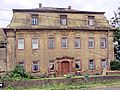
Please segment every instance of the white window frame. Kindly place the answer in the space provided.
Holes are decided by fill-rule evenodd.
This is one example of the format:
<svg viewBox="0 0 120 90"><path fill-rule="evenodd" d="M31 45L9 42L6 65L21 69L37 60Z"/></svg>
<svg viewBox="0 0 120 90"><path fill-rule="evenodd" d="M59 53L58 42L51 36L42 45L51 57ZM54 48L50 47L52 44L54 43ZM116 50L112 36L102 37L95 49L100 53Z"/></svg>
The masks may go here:
<svg viewBox="0 0 120 90"><path fill-rule="evenodd" d="M62 48L67 48L68 46L68 38L66 37L62 37L61 44Z"/></svg>
<svg viewBox="0 0 120 90"><path fill-rule="evenodd" d="M106 59L102 59L101 62L101 67L102 69L106 68L107 70L107 60Z"/></svg>
<svg viewBox="0 0 120 90"><path fill-rule="evenodd" d="M90 59L89 62L89 70L91 70L95 69L95 64L94 59ZM91 61L92 61L92 62L91 63Z"/></svg>
<svg viewBox="0 0 120 90"><path fill-rule="evenodd" d="M49 63L48 67L50 71L53 71L55 68L54 61L49 61ZM53 69L50 68L54 67L53 68Z"/></svg>
<svg viewBox="0 0 120 90"><path fill-rule="evenodd" d="M75 37L75 39L74 44L75 48L80 48L81 46L80 47L81 43L80 37Z"/></svg>
<svg viewBox="0 0 120 90"><path fill-rule="evenodd" d="M38 49L39 47L39 38L32 38L32 49Z"/></svg>
<svg viewBox="0 0 120 90"><path fill-rule="evenodd" d="M54 48L55 44L54 46L55 42L55 41L54 37L49 37L48 40L48 48L51 48L49 49Z"/></svg>
<svg viewBox="0 0 120 90"><path fill-rule="evenodd" d="M31 24L34 25L38 25L38 15L32 15L31 20Z"/></svg>
<svg viewBox="0 0 120 90"><path fill-rule="evenodd" d="M90 26L94 26L95 24L95 16L88 16L88 25Z"/></svg>
<svg viewBox="0 0 120 90"><path fill-rule="evenodd" d="M35 72L39 71L39 61L33 61L32 64L32 71ZM37 70L33 69L37 66L38 69Z"/></svg>
<svg viewBox="0 0 120 90"><path fill-rule="evenodd" d="M18 38L18 49L24 49L24 44L25 46L24 42L25 44L24 39L25 38Z"/></svg>
<svg viewBox="0 0 120 90"><path fill-rule="evenodd" d="M100 48L106 48L107 46L107 39L105 38L101 38L100 41Z"/></svg>
<svg viewBox="0 0 120 90"><path fill-rule="evenodd" d="M68 25L67 24L67 15L60 15L60 24L64 26Z"/></svg>
<svg viewBox="0 0 120 90"><path fill-rule="evenodd" d="M88 40L88 47L90 48L94 48L94 37L89 37Z"/></svg>
<svg viewBox="0 0 120 90"><path fill-rule="evenodd" d="M77 69L81 69L81 60L75 60L75 68ZM78 64L79 68L76 68L76 64Z"/></svg>

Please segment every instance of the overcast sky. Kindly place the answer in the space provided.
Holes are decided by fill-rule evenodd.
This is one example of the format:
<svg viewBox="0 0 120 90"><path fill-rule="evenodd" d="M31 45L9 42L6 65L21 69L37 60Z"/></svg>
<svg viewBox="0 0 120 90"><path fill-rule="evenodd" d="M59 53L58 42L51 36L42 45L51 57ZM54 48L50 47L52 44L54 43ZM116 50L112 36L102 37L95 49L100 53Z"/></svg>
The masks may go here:
<svg viewBox="0 0 120 90"><path fill-rule="evenodd" d="M105 15L107 18L108 19L113 16L114 16L113 11L117 10L117 9L120 5L120 0L0 0L0 28L2 27L6 27L10 22L10 21L12 18L12 9L25 9L25 8L29 9L34 8L38 8L38 4L41 3L42 3L42 6L45 7L63 7L67 8L68 6L72 6L72 9L80 10L85 11L99 11L106 12Z"/></svg>

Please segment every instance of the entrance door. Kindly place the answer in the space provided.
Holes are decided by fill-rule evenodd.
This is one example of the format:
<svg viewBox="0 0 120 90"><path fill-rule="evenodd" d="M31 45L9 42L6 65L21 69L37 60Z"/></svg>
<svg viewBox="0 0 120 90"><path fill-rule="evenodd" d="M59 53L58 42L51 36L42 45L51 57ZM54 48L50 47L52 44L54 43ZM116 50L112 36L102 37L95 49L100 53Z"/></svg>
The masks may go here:
<svg viewBox="0 0 120 90"><path fill-rule="evenodd" d="M67 61L63 61L61 64L61 73L62 75L70 73L69 72L69 62Z"/></svg>

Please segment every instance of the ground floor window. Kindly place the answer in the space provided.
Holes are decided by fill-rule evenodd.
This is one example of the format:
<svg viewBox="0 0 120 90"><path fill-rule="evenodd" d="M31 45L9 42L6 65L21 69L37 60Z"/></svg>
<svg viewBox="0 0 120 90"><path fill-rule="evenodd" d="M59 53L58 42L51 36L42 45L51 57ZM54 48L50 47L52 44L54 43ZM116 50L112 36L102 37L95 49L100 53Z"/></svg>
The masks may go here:
<svg viewBox="0 0 120 90"><path fill-rule="evenodd" d="M20 66L24 68L24 61L20 61L18 62L19 66Z"/></svg>
<svg viewBox="0 0 120 90"><path fill-rule="evenodd" d="M90 60L89 61L89 70L91 70L95 69L95 67L94 60L92 59Z"/></svg>
<svg viewBox="0 0 120 90"><path fill-rule="evenodd" d="M48 65L49 70L54 70L54 61L49 61L49 67Z"/></svg>
<svg viewBox="0 0 120 90"><path fill-rule="evenodd" d="M106 59L102 59L101 62L101 67L102 69L107 68L107 60Z"/></svg>
<svg viewBox="0 0 120 90"><path fill-rule="evenodd" d="M81 64L80 60L75 60L75 68L77 69L81 69Z"/></svg>
<svg viewBox="0 0 120 90"><path fill-rule="evenodd" d="M37 61L33 61L32 66L32 71L34 72L39 71L39 62Z"/></svg>

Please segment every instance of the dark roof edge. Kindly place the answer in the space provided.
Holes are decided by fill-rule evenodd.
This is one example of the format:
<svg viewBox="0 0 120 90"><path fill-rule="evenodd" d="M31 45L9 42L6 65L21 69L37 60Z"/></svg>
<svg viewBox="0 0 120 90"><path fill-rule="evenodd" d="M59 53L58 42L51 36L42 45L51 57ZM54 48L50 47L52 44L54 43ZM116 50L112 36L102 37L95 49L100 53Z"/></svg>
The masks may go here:
<svg viewBox="0 0 120 90"><path fill-rule="evenodd" d="M35 30L78 30L91 31L116 31L116 29L107 28L109 29L105 28L107 29L85 29L81 28L83 29L79 28L15 28L17 29L11 28L3 28L4 31L10 30L9 31L22 30L30 30L34 31Z"/></svg>
<svg viewBox="0 0 120 90"><path fill-rule="evenodd" d="M102 12L90 11L84 11L70 10L53 10L39 9L13 9L13 12L40 12L49 13L47 12L52 13L74 13L87 14L104 14L106 12Z"/></svg>

